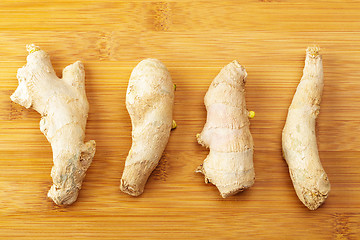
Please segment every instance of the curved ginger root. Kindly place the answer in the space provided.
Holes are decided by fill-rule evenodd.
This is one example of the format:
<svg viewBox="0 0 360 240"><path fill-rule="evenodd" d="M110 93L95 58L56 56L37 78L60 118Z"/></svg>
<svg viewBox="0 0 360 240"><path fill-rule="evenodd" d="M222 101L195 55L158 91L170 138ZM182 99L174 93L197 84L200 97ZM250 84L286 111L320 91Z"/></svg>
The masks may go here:
<svg viewBox="0 0 360 240"><path fill-rule="evenodd" d="M145 59L138 64L132 71L130 78L126 96L126 106L132 122L132 145L126 160L120 186L121 191L133 196L137 196L143 193L146 182L151 173L156 167L167 144L173 124L172 113L174 98L174 86L170 74L164 65L158 59Z"/></svg>
<svg viewBox="0 0 360 240"><path fill-rule="evenodd" d="M72 204L77 198L86 171L91 163L95 153L95 141L90 141L84 144L86 122L89 107L85 91L85 76L83 64L79 61L66 67L63 71L63 79L58 79L50 61L49 55L38 47L34 45L28 45L27 49L29 53L27 57L27 64L18 70L17 76L19 84L15 92L11 95L11 100L27 108L32 108L41 114L40 129L50 143L52 148L54 165L51 172L53 184L47 195L58 205L65 205Z"/></svg>
<svg viewBox="0 0 360 240"><path fill-rule="evenodd" d="M285 126L282 135L282 144L284 157L288 165L291 178L297 195L301 202L311 210L317 209L326 199L330 190L330 184L326 174L321 164L318 152L315 131L315 121L319 113L321 98L323 87L323 73L322 58L319 53L319 49L315 47L309 47L306 51L306 56L305 65L302 78L298 86L289 109Z"/></svg>
<svg viewBox="0 0 360 240"><path fill-rule="evenodd" d="M248 117L254 116L254 112L250 113L246 110L245 93L245 85L247 74L245 68L240 65L237 61L233 61L222 69L210 86L206 94L204 99L207 112L207 121L201 134L196 135L199 144L211 149L209 154L197 171L204 174L206 183L211 182L217 187L223 198L233 195L250 187L254 184L255 174L253 164L253 140L249 128L249 121Z"/></svg>

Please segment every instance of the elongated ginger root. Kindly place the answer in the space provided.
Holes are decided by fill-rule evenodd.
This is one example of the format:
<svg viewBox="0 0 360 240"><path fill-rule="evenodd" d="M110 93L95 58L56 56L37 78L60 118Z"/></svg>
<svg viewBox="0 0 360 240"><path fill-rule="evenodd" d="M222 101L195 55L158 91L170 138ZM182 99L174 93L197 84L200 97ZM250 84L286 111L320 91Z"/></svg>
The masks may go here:
<svg viewBox="0 0 360 240"><path fill-rule="evenodd" d="M282 135L282 144L284 157L288 165L291 178L297 195L301 202L311 210L317 209L326 199L330 190L330 184L326 174L321 164L318 152L315 130L315 121L319 113L322 92L323 90L323 73L322 58L317 47L309 47L306 51L306 56L305 65L302 78L298 86L289 109L285 126Z"/></svg>
<svg viewBox="0 0 360 240"><path fill-rule="evenodd" d="M204 162L196 171L205 174L205 183L211 182L217 187L224 199L254 185L255 175L253 164L253 140L249 128L249 121L248 116L254 117L254 112L249 113L246 109L245 94L245 85L247 74L245 68L240 65L237 61L233 61L222 69L210 86L205 96L204 100L207 111L207 121L201 133L197 135L197 139L200 144L210 149L210 152Z"/></svg>
<svg viewBox="0 0 360 240"><path fill-rule="evenodd" d="M172 114L174 99L174 86L170 75L166 67L158 59L145 59L138 64L133 70L129 82L126 97L126 106L132 122L132 145L126 160L120 186L121 191L133 196L137 196L143 193L146 182L148 178L157 165L166 146L169 138L171 129L173 125Z"/></svg>
<svg viewBox="0 0 360 240"><path fill-rule="evenodd" d="M11 95L11 100L27 108L32 108L41 114L40 129L50 143L52 148L54 165L51 172L53 184L47 195L58 205L65 205L72 204L77 198L86 171L91 163L95 153L95 141L91 141L84 143L86 122L89 106L86 96L85 89L85 74L83 64L79 61L66 67L63 71L63 78L59 80L51 64L49 55L34 44L26 46L29 53L27 57L27 64L18 70L17 76L19 84L15 92Z"/></svg>

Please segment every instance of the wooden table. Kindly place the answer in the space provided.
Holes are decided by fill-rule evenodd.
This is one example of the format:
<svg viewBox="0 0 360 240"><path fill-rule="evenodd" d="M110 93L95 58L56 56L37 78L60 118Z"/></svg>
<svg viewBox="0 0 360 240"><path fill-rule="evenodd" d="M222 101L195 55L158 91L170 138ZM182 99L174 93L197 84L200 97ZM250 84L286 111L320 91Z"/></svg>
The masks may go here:
<svg viewBox="0 0 360 240"><path fill-rule="evenodd" d="M48 3L31 0L1 0L0 7L0 234L4 239L84 239L240 239L356 239L360 239L360 95L360 3L355 1L266 1L185 1L177 0L169 2L133 1L120 2L83 0L67 0ZM65 208L56 207L46 196L51 183L52 152L49 144L39 129L40 114L11 102L9 96L17 87L16 71L25 64L27 43L36 43L49 53L54 67L60 77L63 67L77 60L82 60L86 70L86 88L90 107L86 140L94 139L97 143L96 155L85 179L77 203ZM210 83L222 67L235 58L245 67L248 73L246 101L249 109L256 111L256 117L250 122L255 144L254 162L256 173L256 183L251 189L223 200L214 186L205 184L203 175L193 173L209 152L196 143L195 135L202 130L206 115L203 98ZM119 183L127 154L131 144L131 122L125 107L126 88L132 68L144 57L158 58L166 64L177 86L174 113L178 128L173 132L159 165L150 177L143 195L137 198L131 197L119 191ZM317 123L318 145L323 165L331 182L332 190L325 204L316 211L310 211L302 205L295 194L289 175L287 166L281 155L281 132L293 94L302 74L306 46L315 44L322 46L325 85L321 110Z"/></svg>

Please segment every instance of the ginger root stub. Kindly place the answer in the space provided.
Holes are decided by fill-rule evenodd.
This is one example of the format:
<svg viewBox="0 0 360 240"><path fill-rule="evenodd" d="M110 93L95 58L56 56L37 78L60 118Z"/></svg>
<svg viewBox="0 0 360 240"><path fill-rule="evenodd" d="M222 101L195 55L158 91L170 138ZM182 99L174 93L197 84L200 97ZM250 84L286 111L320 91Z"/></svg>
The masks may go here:
<svg viewBox="0 0 360 240"><path fill-rule="evenodd" d="M282 147L284 157L288 165L290 174L297 196L303 204L311 210L317 209L326 199L330 190L330 183L320 161L315 132L315 122L320 110L321 97L324 85L323 78L323 71L322 58L317 47L309 47L306 51L306 55L305 66L303 70L303 75L295 93L291 104L289 108L285 126L282 133Z"/></svg>
<svg viewBox="0 0 360 240"><path fill-rule="evenodd" d="M129 113L132 124L132 145L126 160L120 186L121 191L133 196L138 196L143 193L145 185L150 175L157 165L167 144L172 127L176 127L173 123L172 115L174 100L174 92L175 88L169 72L163 63L156 59L145 59L138 64L133 70L131 74L127 90L126 99L126 107Z"/></svg>
<svg viewBox="0 0 360 240"><path fill-rule="evenodd" d="M245 95L245 85L247 74L245 68L240 65L237 61L233 61L222 69L211 84L205 96L204 100L207 111L207 121L201 133L196 136L199 144L211 149L209 154L197 171L204 174L206 183L210 182L217 186L220 193L223 198L233 195L253 185L255 180L255 175L253 163L253 141L249 127L250 123L248 118L255 116L253 111L250 115L246 108Z"/></svg>
<svg viewBox="0 0 360 240"><path fill-rule="evenodd" d="M41 114L40 129L50 143L53 151L53 161L54 165L51 172L53 184L47 195L58 205L68 205L73 203L77 199L86 171L91 163L95 153L95 141L92 140L84 143L85 135L85 131L89 108L85 90L85 74L83 64L79 61L66 67L63 71L63 75L62 80L58 78L51 64L49 55L34 44L26 46L29 53L27 57L27 64L18 70L17 75L19 84L16 90L11 96L11 100L27 108L32 108Z"/></svg>

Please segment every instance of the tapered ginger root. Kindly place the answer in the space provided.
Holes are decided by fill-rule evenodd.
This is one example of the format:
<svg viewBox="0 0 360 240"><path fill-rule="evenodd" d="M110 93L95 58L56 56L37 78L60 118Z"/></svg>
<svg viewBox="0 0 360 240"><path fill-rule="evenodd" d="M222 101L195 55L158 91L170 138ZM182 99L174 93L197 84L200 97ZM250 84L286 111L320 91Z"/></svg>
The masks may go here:
<svg viewBox="0 0 360 240"><path fill-rule="evenodd" d="M121 179L120 190L130 195L135 196L142 194L148 178L157 165L166 146L169 138L172 127L177 127L175 122L173 126L172 112L174 100L174 92L175 88L170 75L166 67L158 59L145 59L138 64L133 70L129 82L126 97L126 106L132 122L132 145L125 163L125 168Z"/></svg>
<svg viewBox="0 0 360 240"><path fill-rule="evenodd" d="M63 71L63 78L59 80L51 64L49 55L34 44L26 46L29 53L27 57L27 64L18 70L17 76L19 84L15 92L11 95L11 100L27 108L32 108L41 114L40 129L50 143L52 148L54 165L51 172L53 184L47 195L58 205L65 205L72 204L77 198L86 171L91 163L95 153L95 141L91 141L84 143L86 122L89 106L86 96L85 89L85 74L83 64L79 61L66 67Z"/></svg>
<svg viewBox="0 0 360 240"><path fill-rule="evenodd" d="M248 117L253 117L256 113L246 111L245 92L245 85L247 74L245 68L240 65L237 61L234 61L223 68L211 84L205 96L204 100L207 111L207 121L201 133L196 136L199 144L211 149L209 154L197 171L204 174L206 183L211 182L217 187L223 198L233 195L250 187L254 184L255 174L253 164L253 140L249 128L249 121Z"/></svg>
<svg viewBox="0 0 360 240"><path fill-rule="evenodd" d="M317 47L309 47L306 51L306 55L305 66L303 70L303 75L299 84L288 111L286 123L282 133L282 145L284 157L288 165L291 178L297 195L303 204L311 210L317 209L326 199L330 190L330 184L326 174L321 164L318 152L315 130L315 121L319 113L322 92L323 90L323 73L322 58Z"/></svg>

